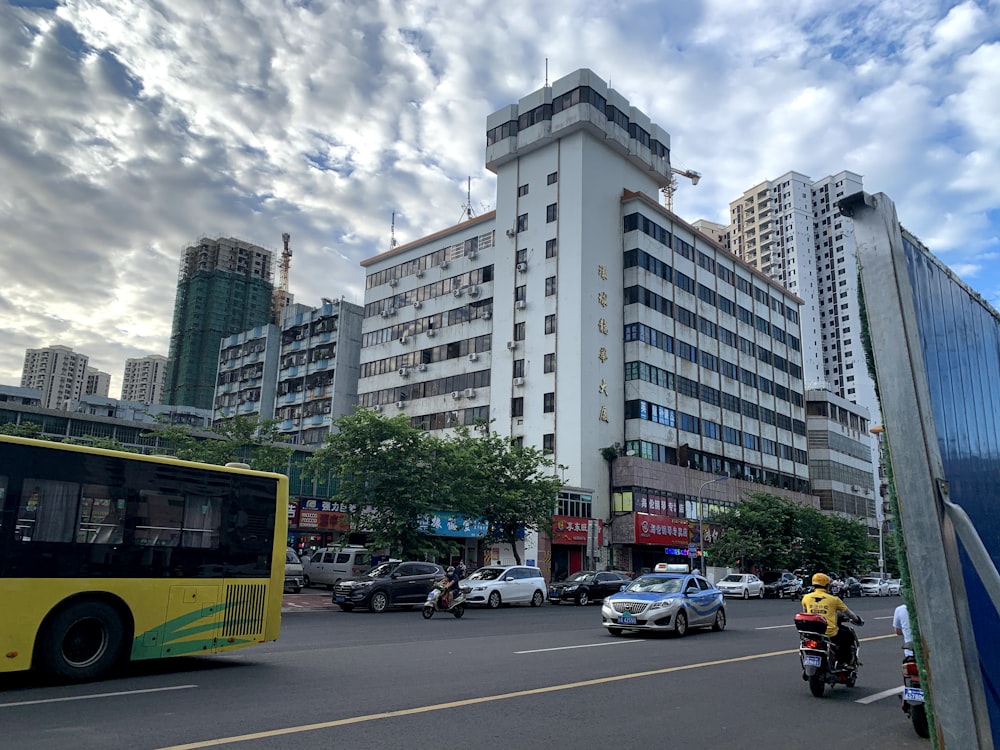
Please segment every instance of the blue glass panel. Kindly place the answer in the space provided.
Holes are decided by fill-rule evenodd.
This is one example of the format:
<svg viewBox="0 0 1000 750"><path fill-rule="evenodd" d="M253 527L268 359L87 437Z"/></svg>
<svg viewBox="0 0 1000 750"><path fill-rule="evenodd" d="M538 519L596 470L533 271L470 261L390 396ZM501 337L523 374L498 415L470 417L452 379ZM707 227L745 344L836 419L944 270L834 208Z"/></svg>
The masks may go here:
<svg viewBox="0 0 1000 750"><path fill-rule="evenodd" d="M981 301L904 236L904 249L914 300L922 352L929 385L936 435L951 499L969 514L994 563L1000 568L1000 316ZM964 578L995 740L1000 745L1000 641L1000 619L968 557L961 548Z"/></svg>

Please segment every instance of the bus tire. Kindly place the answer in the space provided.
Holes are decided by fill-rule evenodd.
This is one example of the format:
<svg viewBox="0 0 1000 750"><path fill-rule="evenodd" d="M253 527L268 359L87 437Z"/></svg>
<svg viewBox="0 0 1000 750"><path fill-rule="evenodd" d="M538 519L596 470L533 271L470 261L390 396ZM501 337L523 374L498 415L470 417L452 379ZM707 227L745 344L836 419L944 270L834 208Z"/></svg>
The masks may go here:
<svg viewBox="0 0 1000 750"><path fill-rule="evenodd" d="M119 614L109 604L93 601L85 601L72 604L57 613L45 628L37 647L37 664L44 673L61 681L70 682L81 682L99 679L109 673L121 656L124 638L124 628Z"/></svg>

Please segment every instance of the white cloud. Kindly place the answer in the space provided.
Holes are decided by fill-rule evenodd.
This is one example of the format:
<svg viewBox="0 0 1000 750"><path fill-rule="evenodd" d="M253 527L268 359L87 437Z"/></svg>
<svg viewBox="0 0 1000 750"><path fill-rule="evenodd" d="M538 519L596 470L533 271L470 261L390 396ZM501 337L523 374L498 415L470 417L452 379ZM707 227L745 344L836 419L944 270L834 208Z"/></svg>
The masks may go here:
<svg viewBox="0 0 1000 750"><path fill-rule="evenodd" d="M291 288L300 302L317 303L322 296L361 300L364 278L358 262L387 248L393 211L398 241L405 242L459 221L470 176L474 207L494 203L494 180L483 164L486 115L543 85L547 66L551 81L579 67L590 67L671 134L673 163L704 173L697 188L682 180L674 205L683 216L725 221L729 203L751 185L794 169L817 178L846 168L864 174L867 189L892 195L906 226L996 300L1000 275L987 255L997 251L1000 153L1000 14L995 1L945 4L905 0L790 4L761 0L665 4L651 0L598 4L575 0L549 5L517 0L503 4L388 0L377 3L229 1L215 3L78 0L53 12L0 6L0 261L9 272L0 291L0 320L6 345L0 352L0 383L18 382L24 349L58 343L75 347L118 380L126 357L166 352L181 248L201 235L234 235L278 250L282 231L292 234Z"/></svg>

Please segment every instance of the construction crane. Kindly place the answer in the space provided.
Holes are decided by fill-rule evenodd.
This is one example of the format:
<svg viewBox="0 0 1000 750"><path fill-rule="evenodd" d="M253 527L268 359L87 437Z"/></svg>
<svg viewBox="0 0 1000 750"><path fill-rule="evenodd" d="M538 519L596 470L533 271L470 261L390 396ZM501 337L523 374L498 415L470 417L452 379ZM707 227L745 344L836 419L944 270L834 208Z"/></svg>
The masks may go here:
<svg viewBox="0 0 1000 750"><path fill-rule="evenodd" d="M278 288L274 290L272 298L272 320L276 325L280 325L282 313L289 301L289 274L292 251L290 247L290 233L282 233L283 247L279 269L279 283Z"/></svg>
<svg viewBox="0 0 1000 750"><path fill-rule="evenodd" d="M675 175L679 175L691 180L692 185L697 185L702 175L698 172L691 170L683 170L671 166L671 175L670 180L667 186L661 189L665 202L665 206L671 211L673 211L673 197L678 185Z"/></svg>

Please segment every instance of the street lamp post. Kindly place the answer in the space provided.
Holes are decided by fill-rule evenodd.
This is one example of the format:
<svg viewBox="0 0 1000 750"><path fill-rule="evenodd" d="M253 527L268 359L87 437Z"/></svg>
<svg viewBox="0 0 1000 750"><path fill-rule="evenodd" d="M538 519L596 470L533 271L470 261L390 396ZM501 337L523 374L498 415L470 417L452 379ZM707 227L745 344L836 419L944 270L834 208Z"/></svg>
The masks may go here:
<svg viewBox="0 0 1000 750"><path fill-rule="evenodd" d="M699 539L700 567L702 576L705 576L706 571L704 542L704 503L702 497L705 487L711 484L727 480L728 476L719 476L701 483L698 493L699 517Z"/></svg>

